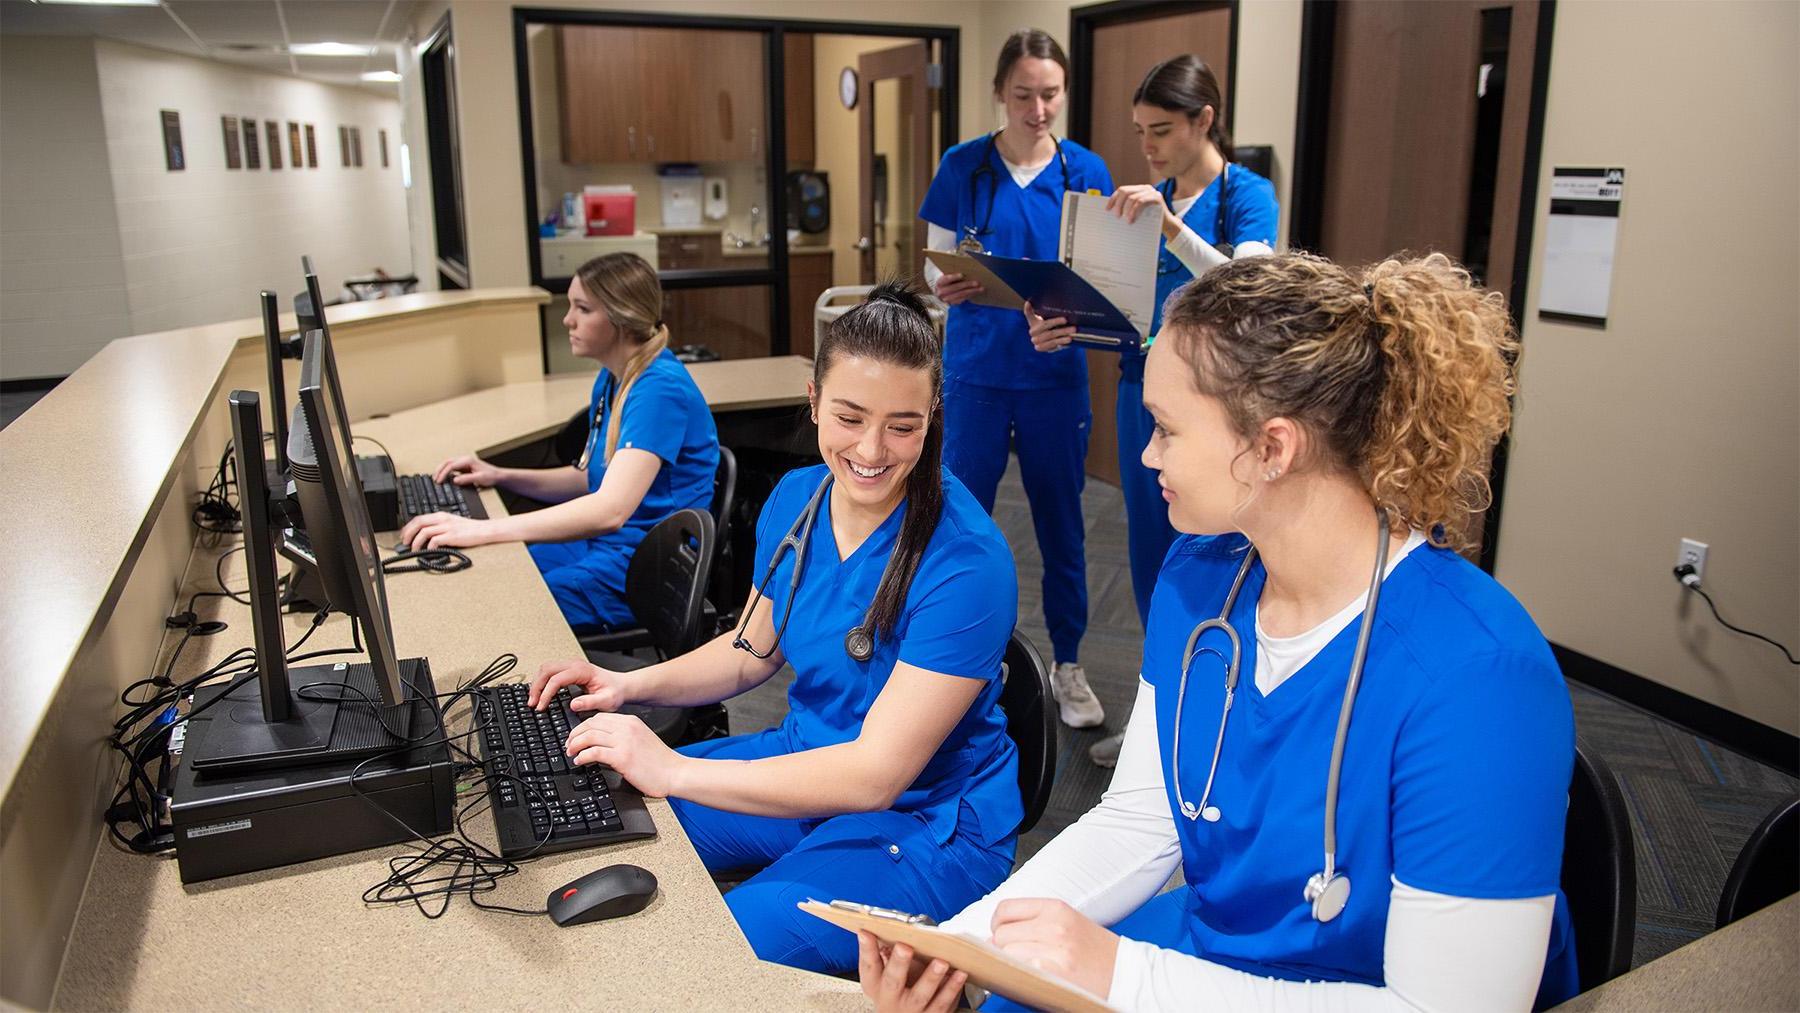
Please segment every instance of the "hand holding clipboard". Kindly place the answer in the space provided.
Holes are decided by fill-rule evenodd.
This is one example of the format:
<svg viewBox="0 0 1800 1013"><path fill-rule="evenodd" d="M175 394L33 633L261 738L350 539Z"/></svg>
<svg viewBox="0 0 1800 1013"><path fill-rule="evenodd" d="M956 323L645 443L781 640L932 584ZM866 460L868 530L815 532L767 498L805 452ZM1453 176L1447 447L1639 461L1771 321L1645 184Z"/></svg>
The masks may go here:
<svg viewBox="0 0 1800 1013"><path fill-rule="evenodd" d="M797 905L804 911L848 930L868 932L886 943L906 945L924 960L942 959L949 967L965 972L972 983L1032 1007L1081 1013L1111 1013L1112 1009L1099 997L1062 978L1046 974L981 939L941 929L920 916L844 901L822 902L809 899Z"/></svg>

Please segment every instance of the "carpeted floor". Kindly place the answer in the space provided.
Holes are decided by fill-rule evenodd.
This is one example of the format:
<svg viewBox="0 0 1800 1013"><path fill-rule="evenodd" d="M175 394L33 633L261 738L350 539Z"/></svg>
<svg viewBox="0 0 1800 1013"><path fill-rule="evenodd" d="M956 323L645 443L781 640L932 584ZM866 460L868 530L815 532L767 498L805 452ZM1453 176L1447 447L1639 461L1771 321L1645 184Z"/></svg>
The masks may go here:
<svg viewBox="0 0 1800 1013"><path fill-rule="evenodd" d="M1634 967L1709 932L1723 879L1750 832L1777 803L1800 790L1795 778L1698 738L1669 723L1578 684L1570 686L1583 743L1603 755L1620 778L1631 817L1637 861L1638 914ZM1106 731L1061 730L1055 788L1043 819L1020 842L1019 861L1023 862L1100 798L1111 774L1089 763L1086 747L1123 723L1135 692L1142 635L1130 588L1122 494L1109 484L1090 480L1083 498L1088 527L1087 550L1090 622L1080 658L1108 714ZM1016 468L1008 471L997 497L995 515L1013 549L1020 574L1020 628L1047 654L1049 644L1041 609L1041 562ZM792 673L785 670L772 681L730 703L732 731L755 731L778 723L786 709L785 692Z"/></svg>

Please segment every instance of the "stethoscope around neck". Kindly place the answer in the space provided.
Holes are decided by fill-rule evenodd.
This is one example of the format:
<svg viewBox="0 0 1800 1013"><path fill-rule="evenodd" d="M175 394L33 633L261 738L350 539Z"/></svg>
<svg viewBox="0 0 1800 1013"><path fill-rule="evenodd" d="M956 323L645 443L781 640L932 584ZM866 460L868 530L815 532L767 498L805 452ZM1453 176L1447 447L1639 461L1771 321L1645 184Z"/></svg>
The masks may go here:
<svg viewBox="0 0 1800 1013"><path fill-rule="evenodd" d="M1220 759L1226 727L1240 675L1242 642L1228 619L1257 554L1251 545L1235 577L1218 616L1195 625L1186 642L1176 700L1172 753L1172 776L1179 813L1189 820L1203 819L1212 824L1221 820L1220 808L1210 802ZM1386 510L1377 506L1378 534L1375 566L1371 577L1339 716L1328 773L1324 813L1324 868L1309 879L1302 892L1315 920L1329 923L1345 909L1350 892L1349 877L1337 870L1336 815L1343 756L1351 714L1361 677L1388 553L1389 530ZM1185 800L1180 773L1182 713L1188 676L1199 639L1213 629L1223 631L1230 645L1230 657L1226 658L1223 707L1209 773L1198 805Z"/></svg>
<svg viewBox="0 0 1800 1013"><path fill-rule="evenodd" d="M775 652L785 634L800 584L808 547L825 496L834 481L828 473L776 548L745 612L732 644L735 649L743 650L760 659L767 659ZM793 561L788 598L772 643L767 651L759 651L748 641L747 632L756 604L766 597L765 587L773 577L785 551L792 554ZM867 662L873 657L875 637L872 622L873 603L860 622L846 633L843 644L846 654L856 662ZM885 585L899 553L891 551L877 588Z"/></svg>
<svg viewBox="0 0 1800 1013"><path fill-rule="evenodd" d="M980 163L969 177L971 224L964 227L964 235L958 246L961 252L985 252L979 237L991 234L990 226L1001 181L998 173L992 164L996 152L998 131L987 136ZM978 202L980 185L979 181L984 175L989 178L989 193L985 215L979 227L973 224L973 210ZM1064 191L1073 190L1066 155L1061 141L1051 134L1061 171Z"/></svg>

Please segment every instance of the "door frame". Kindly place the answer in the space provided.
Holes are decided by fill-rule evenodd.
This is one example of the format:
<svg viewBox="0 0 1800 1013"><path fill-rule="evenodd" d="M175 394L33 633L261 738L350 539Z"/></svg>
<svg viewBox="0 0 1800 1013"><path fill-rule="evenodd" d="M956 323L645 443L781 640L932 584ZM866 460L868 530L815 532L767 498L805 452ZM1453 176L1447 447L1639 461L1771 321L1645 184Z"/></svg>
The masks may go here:
<svg viewBox="0 0 1800 1013"><path fill-rule="evenodd" d="M1291 186L1289 247L1295 249L1316 249L1322 234L1322 217L1338 0L1305 0L1302 13L1301 49L1293 176ZM1515 331L1522 334L1542 156L1543 132L1557 0L1540 0L1536 27L1512 275L1505 293ZM1492 575L1496 562L1510 434L1497 443L1491 459L1490 482L1492 501L1485 515L1478 565Z"/></svg>
<svg viewBox="0 0 1800 1013"><path fill-rule="evenodd" d="M1092 136L1092 60L1095 30L1101 27L1199 11L1229 8L1230 18L1227 76L1224 99L1226 124L1234 124L1238 52L1239 0L1112 0L1071 9L1069 34L1072 77L1070 84L1067 128L1070 139L1087 146Z"/></svg>
<svg viewBox="0 0 1800 1013"><path fill-rule="evenodd" d="M940 146L946 150L957 142L960 28L954 26L702 15L688 15L529 7L513 8L514 57L524 196L524 220L531 282L556 293L567 286L569 278L545 278L536 228L541 215L536 192L536 164L526 30L528 25L646 27L755 31L765 34L765 107L768 111L766 173L769 184L769 222L786 222L786 122L780 113L785 103L785 33L883 36L939 43L941 79ZM790 354L788 247L785 228L771 227L768 265L759 268L658 271L663 290L762 285L771 287L770 355ZM544 369L550 368L546 347Z"/></svg>
<svg viewBox="0 0 1800 1013"><path fill-rule="evenodd" d="M925 42L919 40L889 49L860 54L858 58L859 97L858 126L860 199L858 203L859 239L868 238L872 242L867 250L859 249L859 276L865 284L879 280L877 247L872 243L877 231L873 219L873 155L875 139L875 83L882 80L903 81L915 65L901 53ZM916 186L928 185L933 167L929 147L929 73L929 46L925 45L927 61L924 75L912 85L912 99L916 103L912 176ZM917 268L924 257L921 251L907 254L908 263ZM889 183L898 176L898 166L890 166ZM904 196L908 206L917 207L911 200L913 193Z"/></svg>
<svg viewBox="0 0 1800 1013"><path fill-rule="evenodd" d="M433 268L442 281L448 281L462 289L470 288L470 272L468 264L467 217L462 184L458 85L455 62L456 54L452 17L446 12L417 49L421 80L421 104L424 115L425 161L430 171L430 210L433 233ZM460 259L445 257L443 231L439 206L440 200L453 204L456 216L456 243L460 251ZM444 79L443 108L433 110L433 90L427 81L424 68L428 59L442 61ZM437 136L440 126L444 136Z"/></svg>

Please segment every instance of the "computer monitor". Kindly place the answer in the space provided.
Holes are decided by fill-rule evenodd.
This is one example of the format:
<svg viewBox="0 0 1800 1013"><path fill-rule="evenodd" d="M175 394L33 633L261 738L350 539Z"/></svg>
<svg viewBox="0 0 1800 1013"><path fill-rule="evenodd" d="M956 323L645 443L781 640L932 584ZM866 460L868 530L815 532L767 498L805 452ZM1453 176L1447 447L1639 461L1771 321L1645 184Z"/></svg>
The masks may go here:
<svg viewBox="0 0 1800 1013"><path fill-rule="evenodd" d="M258 680L219 699L224 688L210 687L196 693L196 703L224 709L223 718L197 724L184 752L185 761L206 774L281 769L370 756L397 748L414 724L415 703L430 694L429 669L422 658L397 659L377 552L352 470L346 459L347 440L330 418L330 399L336 396L322 366L326 348L316 336L309 336L302 362L300 409L295 416L289 454L300 508L307 516L312 564L332 608L350 615L363 629L370 662L290 667L287 662L273 550L279 532L266 500L251 484L239 485ZM261 464L260 400L254 392L234 391L229 398L235 457L240 472Z"/></svg>
<svg viewBox="0 0 1800 1013"><path fill-rule="evenodd" d="M302 332L325 328L324 302L320 286L309 255L303 255L301 259L303 274L305 281L305 291L294 296L294 307L299 328Z"/></svg>
<svg viewBox="0 0 1800 1013"><path fill-rule="evenodd" d="M278 300L276 292L264 290L259 293L264 327L266 368L268 379L267 393L274 443L274 458L270 483L284 482L288 468L286 455L288 438L287 407L283 361L285 357L279 321Z"/></svg>

